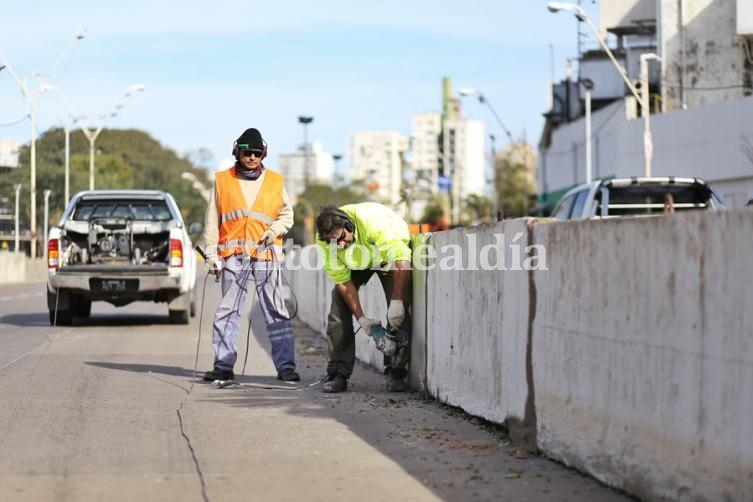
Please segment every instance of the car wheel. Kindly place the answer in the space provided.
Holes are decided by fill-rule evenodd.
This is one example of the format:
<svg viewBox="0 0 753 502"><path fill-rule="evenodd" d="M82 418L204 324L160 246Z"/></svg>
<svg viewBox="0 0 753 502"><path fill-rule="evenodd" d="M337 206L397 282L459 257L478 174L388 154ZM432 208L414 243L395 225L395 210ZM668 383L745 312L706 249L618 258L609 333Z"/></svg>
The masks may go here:
<svg viewBox="0 0 753 502"><path fill-rule="evenodd" d="M72 315L78 317L85 318L89 318L91 313L91 301L85 298L81 297L71 297L71 303Z"/></svg>
<svg viewBox="0 0 753 502"><path fill-rule="evenodd" d="M68 310L57 310L57 320L56 317L56 312L53 308L53 310L49 310L49 320L51 327L56 325L61 326L67 326L72 324L72 313Z"/></svg>

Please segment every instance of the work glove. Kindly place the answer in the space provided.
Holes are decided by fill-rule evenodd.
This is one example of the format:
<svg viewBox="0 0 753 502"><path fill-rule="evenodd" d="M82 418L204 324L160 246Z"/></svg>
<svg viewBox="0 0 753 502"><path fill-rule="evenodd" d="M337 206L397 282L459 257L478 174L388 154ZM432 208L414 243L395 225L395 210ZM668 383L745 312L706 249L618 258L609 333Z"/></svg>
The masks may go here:
<svg viewBox="0 0 753 502"><path fill-rule="evenodd" d="M368 336L372 336L372 328L381 325L379 321L369 318L364 315L358 319L359 326L360 325L364 332Z"/></svg>
<svg viewBox="0 0 753 502"><path fill-rule="evenodd" d="M260 243L263 247L267 248L271 247L274 243L276 239L277 235L275 231L270 228L268 228L262 236Z"/></svg>
<svg viewBox="0 0 753 502"><path fill-rule="evenodd" d="M220 277L222 268L222 263L219 259L215 258L207 258L204 263L205 268L210 274L214 275L218 278Z"/></svg>
<svg viewBox="0 0 753 502"><path fill-rule="evenodd" d="M398 329L401 325L405 317L405 311L403 301L398 299L393 299L390 303L388 308L387 317L389 327L394 329Z"/></svg>

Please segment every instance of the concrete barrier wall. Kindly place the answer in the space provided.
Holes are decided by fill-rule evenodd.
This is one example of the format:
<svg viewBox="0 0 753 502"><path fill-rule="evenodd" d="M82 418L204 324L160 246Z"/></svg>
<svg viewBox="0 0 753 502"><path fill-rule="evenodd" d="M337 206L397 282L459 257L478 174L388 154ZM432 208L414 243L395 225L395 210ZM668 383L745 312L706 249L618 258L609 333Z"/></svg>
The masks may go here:
<svg viewBox="0 0 753 502"><path fill-rule="evenodd" d="M439 254L423 263L432 270L414 270L414 315L410 382L442 401L522 432L522 441L613 486L650 500L747 500L753 492L753 240L753 210L742 210L601 221L557 222L549 220L519 220L437 233L425 238ZM331 286L322 271L292 271L301 307L301 318L324 334ZM497 241L505 250L505 270L473 270L469 259ZM362 301L370 314L383 319L386 303L376 279L362 291ZM359 335L357 352L360 358L381 368L381 357L368 339ZM536 254L547 270L514 270ZM452 270L449 255L459 252L463 270Z"/></svg>
<svg viewBox="0 0 753 502"><path fill-rule="evenodd" d="M296 296L298 304L298 310L297 317L313 329L323 335L326 333L327 316L331 303L331 295L332 283L320 266L317 269L318 255L315 245L311 245L304 248L297 248L287 255L283 264L286 269L286 275Z"/></svg>
<svg viewBox="0 0 753 502"><path fill-rule="evenodd" d="M430 242L437 253L433 270L427 271L426 318L427 390L441 401L460 407L473 414L500 423L510 419L521 421L525 418L525 407L528 390L526 380L526 351L528 340L529 301L528 274L522 267L528 244L528 230L526 220L454 230L433 235ZM461 267L452 263L451 256L462 256ZM483 270L492 267L496 270Z"/></svg>
<svg viewBox="0 0 753 502"><path fill-rule="evenodd" d="M0 283L8 283L30 281L46 281L46 263L44 259L40 259L32 260L23 253L8 252L2 251L0 254Z"/></svg>
<svg viewBox="0 0 753 502"><path fill-rule="evenodd" d="M536 304L533 338L535 397L539 447L547 453L631 493L653 499L744 500L753 494L753 308L753 210L739 210L735 212L680 214L669 217L535 225L533 238L549 251L549 271L535 273Z"/></svg>

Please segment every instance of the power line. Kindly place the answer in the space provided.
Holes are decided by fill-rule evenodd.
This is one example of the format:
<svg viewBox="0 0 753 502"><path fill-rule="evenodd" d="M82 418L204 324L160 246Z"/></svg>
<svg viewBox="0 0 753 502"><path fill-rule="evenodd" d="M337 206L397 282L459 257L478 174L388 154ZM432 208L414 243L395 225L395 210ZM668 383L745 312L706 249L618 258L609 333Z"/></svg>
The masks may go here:
<svg viewBox="0 0 753 502"><path fill-rule="evenodd" d="M6 127L15 125L25 120L31 116L28 114L27 114L20 119L13 122L7 123L2 123L1 122L0 127Z"/></svg>

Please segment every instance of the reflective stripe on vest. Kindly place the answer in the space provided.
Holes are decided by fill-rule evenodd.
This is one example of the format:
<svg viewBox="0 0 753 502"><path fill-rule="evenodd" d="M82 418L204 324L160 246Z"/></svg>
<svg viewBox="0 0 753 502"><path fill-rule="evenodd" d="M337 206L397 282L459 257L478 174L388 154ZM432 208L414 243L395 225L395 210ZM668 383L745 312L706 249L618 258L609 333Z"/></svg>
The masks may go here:
<svg viewBox="0 0 753 502"><path fill-rule="evenodd" d="M249 208L235 174L235 167L216 173L217 204L220 210L219 221L219 231L218 254L224 258L236 254L243 254L266 260L272 260L272 251L259 252L257 246L264 232L275 220L284 204L282 199L284 177L266 169L259 192L252 206ZM275 242L275 248L282 248L282 237L278 236Z"/></svg>

